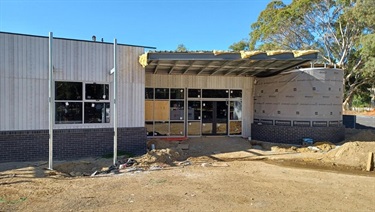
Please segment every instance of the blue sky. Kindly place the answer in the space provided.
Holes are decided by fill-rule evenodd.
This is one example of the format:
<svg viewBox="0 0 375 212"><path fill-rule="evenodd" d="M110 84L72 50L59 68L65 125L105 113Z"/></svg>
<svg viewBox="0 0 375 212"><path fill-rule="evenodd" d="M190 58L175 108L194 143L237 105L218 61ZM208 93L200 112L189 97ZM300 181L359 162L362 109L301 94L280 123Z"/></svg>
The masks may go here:
<svg viewBox="0 0 375 212"><path fill-rule="evenodd" d="M159 50L175 50L178 44L183 44L190 50L226 50L233 43L248 37L251 23L255 22L260 13L271 0L146 0L24 0L0 0L0 31L47 36L50 31L57 37L90 40L94 34L99 41L102 37L106 42L112 42L115 37L121 43L156 47ZM292 0L284 0L287 5Z"/></svg>

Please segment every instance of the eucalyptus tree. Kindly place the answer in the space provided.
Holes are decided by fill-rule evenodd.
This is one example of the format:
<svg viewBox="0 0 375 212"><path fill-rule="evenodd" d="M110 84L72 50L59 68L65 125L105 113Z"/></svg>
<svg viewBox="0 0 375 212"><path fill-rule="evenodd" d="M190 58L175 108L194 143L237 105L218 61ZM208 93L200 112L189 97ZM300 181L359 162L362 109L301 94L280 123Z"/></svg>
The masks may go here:
<svg viewBox="0 0 375 212"><path fill-rule="evenodd" d="M252 30L250 34L249 45L250 50L258 49L263 50L290 49L315 49L320 50L320 62L334 64L344 70L344 78L345 93L344 104L347 108L350 106L353 96L361 87L375 85L375 37L374 33L375 29L375 0L293 0L291 4L287 5L280 1L271 1L259 16L257 21L250 26Z"/></svg>

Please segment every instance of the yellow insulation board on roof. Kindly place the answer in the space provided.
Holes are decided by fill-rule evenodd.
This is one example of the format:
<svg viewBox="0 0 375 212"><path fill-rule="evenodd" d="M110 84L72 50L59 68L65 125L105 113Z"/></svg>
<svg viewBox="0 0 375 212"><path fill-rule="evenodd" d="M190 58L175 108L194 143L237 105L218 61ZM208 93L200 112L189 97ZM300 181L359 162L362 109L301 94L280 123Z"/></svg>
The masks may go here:
<svg viewBox="0 0 375 212"><path fill-rule="evenodd" d="M234 52L222 50L213 50L213 54L216 56L221 54L232 53Z"/></svg>
<svg viewBox="0 0 375 212"><path fill-rule="evenodd" d="M316 53L320 52L317 50L293 50L294 57L298 57L310 54Z"/></svg>
<svg viewBox="0 0 375 212"><path fill-rule="evenodd" d="M147 60L147 53L144 53L146 54L141 54L143 55L139 56L139 62L144 68L148 65Z"/></svg>
<svg viewBox="0 0 375 212"><path fill-rule="evenodd" d="M264 53L263 51L240 51L241 55L241 57L242 59L249 58L252 56Z"/></svg>
<svg viewBox="0 0 375 212"><path fill-rule="evenodd" d="M284 50L271 50L273 51L268 51L266 52L268 56L271 56L281 54L288 53L292 53L292 51Z"/></svg>

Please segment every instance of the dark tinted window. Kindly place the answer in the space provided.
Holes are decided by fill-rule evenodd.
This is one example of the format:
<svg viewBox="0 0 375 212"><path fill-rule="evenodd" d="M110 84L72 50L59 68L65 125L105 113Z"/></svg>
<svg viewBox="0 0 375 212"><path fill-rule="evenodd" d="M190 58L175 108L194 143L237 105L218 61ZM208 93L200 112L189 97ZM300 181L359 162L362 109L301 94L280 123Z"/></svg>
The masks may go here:
<svg viewBox="0 0 375 212"><path fill-rule="evenodd" d="M188 92L188 97L191 98L200 98L201 96L201 89L189 89Z"/></svg>
<svg viewBox="0 0 375 212"><path fill-rule="evenodd" d="M85 118L84 122L87 123L109 123L110 121L110 104L108 103L101 103L94 102L90 103L85 103Z"/></svg>
<svg viewBox="0 0 375 212"><path fill-rule="evenodd" d="M58 100L82 100L82 83L80 82L55 82L55 99Z"/></svg>
<svg viewBox="0 0 375 212"><path fill-rule="evenodd" d="M60 124L73 124L82 123L82 103L80 102L56 102L55 105L55 123Z"/></svg>
<svg viewBox="0 0 375 212"><path fill-rule="evenodd" d="M231 90L230 93L230 97L233 98L242 98L242 90Z"/></svg>
<svg viewBox="0 0 375 212"><path fill-rule="evenodd" d="M226 90L203 89L203 98L228 98L229 96L229 92L230 91Z"/></svg>
<svg viewBox="0 0 375 212"><path fill-rule="evenodd" d="M145 91L145 99L153 99L154 97L154 89L152 88L146 88Z"/></svg>
<svg viewBox="0 0 375 212"><path fill-rule="evenodd" d="M180 89L172 89L170 90L171 94L171 99L184 99L184 89L182 88L178 88Z"/></svg>
<svg viewBox="0 0 375 212"><path fill-rule="evenodd" d="M167 88L155 88L155 99L169 99L169 89Z"/></svg>
<svg viewBox="0 0 375 212"><path fill-rule="evenodd" d="M201 102L199 101L189 101L188 104L188 119L191 120L200 120L201 118Z"/></svg>
<svg viewBox="0 0 375 212"><path fill-rule="evenodd" d="M86 94L86 99L104 100L109 100L109 85L107 84L86 84L85 90Z"/></svg>

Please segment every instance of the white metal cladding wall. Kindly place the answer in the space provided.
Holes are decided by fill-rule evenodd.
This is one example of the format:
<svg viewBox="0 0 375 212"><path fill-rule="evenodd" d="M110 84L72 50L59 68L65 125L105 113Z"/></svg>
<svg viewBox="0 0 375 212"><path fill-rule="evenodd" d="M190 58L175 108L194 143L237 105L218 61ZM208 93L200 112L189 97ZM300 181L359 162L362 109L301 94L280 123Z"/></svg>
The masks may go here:
<svg viewBox="0 0 375 212"><path fill-rule="evenodd" d="M119 49L118 68L119 73L118 80L118 105L117 103L119 118L119 127L144 127L144 112L145 102L144 104L145 96L145 72L144 68L140 65L138 61L139 55L144 54L144 49L125 46L121 46Z"/></svg>
<svg viewBox="0 0 375 212"><path fill-rule="evenodd" d="M32 130L48 128L48 38L4 33L0 33L0 130ZM54 39L53 45L54 81L73 81L111 83L111 100L113 97L113 76L108 74L113 67L113 45L97 42L91 42L62 39ZM138 62L138 56L142 54L144 49L140 47L133 47L118 45L118 122L118 127L144 127L144 70ZM87 128L112 127L113 123L109 125L92 124L70 125L55 125L54 128ZM114 103L111 101L111 109Z"/></svg>
<svg viewBox="0 0 375 212"><path fill-rule="evenodd" d="M226 89L224 88L233 89L242 89L243 91L242 97L243 129L242 137L249 137L251 134L251 124L253 121L253 99L254 77L235 77L213 76L207 76L185 75L166 75L150 74L146 74L146 87L175 88L197 88Z"/></svg>
<svg viewBox="0 0 375 212"><path fill-rule="evenodd" d="M38 129L44 129L48 128L48 39L39 37L24 36L0 33L0 130L15 130Z"/></svg>

